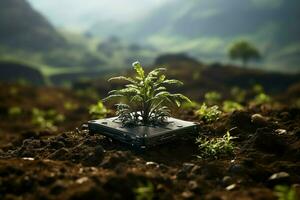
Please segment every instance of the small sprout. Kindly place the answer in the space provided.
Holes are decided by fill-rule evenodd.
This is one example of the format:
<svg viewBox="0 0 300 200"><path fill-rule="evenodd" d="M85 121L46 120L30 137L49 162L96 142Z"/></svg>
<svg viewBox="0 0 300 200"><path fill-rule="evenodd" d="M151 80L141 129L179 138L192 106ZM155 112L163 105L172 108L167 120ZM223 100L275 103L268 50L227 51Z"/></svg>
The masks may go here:
<svg viewBox="0 0 300 200"><path fill-rule="evenodd" d="M72 111L77 109L78 107L79 106L75 103L69 101L64 103L64 108L69 111Z"/></svg>
<svg viewBox="0 0 300 200"><path fill-rule="evenodd" d="M209 105L214 105L219 103L222 97L220 93L213 91L209 92L208 91L205 95L205 102Z"/></svg>
<svg viewBox="0 0 300 200"><path fill-rule="evenodd" d="M245 90L238 87L233 87L230 91L230 93L232 97L236 102L240 103L245 101L246 95L247 94Z"/></svg>
<svg viewBox="0 0 300 200"><path fill-rule="evenodd" d="M125 125L153 125L165 123L167 118L170 117L171 113L170 106L175 105L179 107L185 102L190 102L190 100L185 96L181 94L173 94L167 91L167 85L182 85L182 82L174 79L166 79L166 76L161 73L167 69L163 68L158 68L153 70L147 74L142 67L139 62L134 62L133 66L136 73L136 77L128 77L120 76L109 79L109 81L120 80L126 81L128 83L124 88L110 91L108 96L103 101L110 100L116 98L125 101L117 104L117 115L119 120Z"/></svg>
<svg viewBox="0 0 300 200"><path fill-rule="evenodd" d="M16 106L9 108L8 113L9 116L14 118L17 117L21 116L23 112L21 108Z"/></svg>
<svg viewBox="0 0 300 200"><path fill-rule="evenodd" d="M298 200L296 191L294 187L290 187L285 185L277 185L276 187L275 185L274 192L275 194L278 198L278 200Z"/></svg>
<svg viewBox="0 0 300 200"><path fill-rule="evenodd" d="M94 105L91 105L89 108L89 114L92 115L93 118L98 119L105 118L107 116L108 110L103 104L102 101L98 101L98 103Z"/></svg>
<svg viewBox="0 0 300 200"><path fill-rule="evenodd" d="M264 93L264 89L262 85L258 84L254 84L256 85L253 85L252 89L255 94L257 94Z"/></svg>
<svg viewBox="0 0 300 200"><path fill-rule="evenodd" d="M224 101L223 104L222 110L225 112L232 112L236 110L242 110L244 107L240 104L236 102L232 101Z"/></svg>
<svg viewBox="0 0 300 200"><path fill-rule="evenodd" d="M200 153L197 157L202 159L203 158L211 158L216 159L220 157L222 155L232 155L235 149L232 139L234 139L237 137L233 137L230 135L230 131L227 131L225 135L224 136L220 138L216 138L208 139L209 138L203 136L199 137L196 139L196 143L200 145L198 145L200 152Z"/></svg>
<svg viewBox="0 0 300 200"><path fill-rule="evenodd" d="M190 101L192 102L186 102L181 105L181 108L186 110L187 109L196 110L194 109L199 109L200 105L196 102L194 101Z"/></svg>
<svg viewBox="0 0 300 200"><path fill-rule="evenodd" d="M136 200L152 200L154 197L154 187L152 183L148 181L147 184L138 184L140 185L136 188L134 190Z"/></svg>
<svg viewBox="0 0 300 200"><path fill-rule="evenodd" d="M210 107L209 107L204 103L203 103L199 110L196 111L196 115L200 117L199 118L205 122L212 122L218 120L220 115L222 112L220 111L218 106L217 105Z"/></svg>
<svg viewBox="0 0 300 200"><path fill-rule="evenodd" d="M32 111L32 121L31 119L32 124L39 127L40 128L45 129L43 128L50 129L56 129L55 124L64 121L65 118L64 115L57 113L58 112L54 110L50 110L44 111L37 108L34 108Z"/></svg>
<svg viewBox="0 0 300 200"><path fill-rule="evenodd" d="M250 102L256 105L260 105L268 103L270 103L272 100L270 96L264 93L259 93L261 94L256 95L252 101Z"/></svg>

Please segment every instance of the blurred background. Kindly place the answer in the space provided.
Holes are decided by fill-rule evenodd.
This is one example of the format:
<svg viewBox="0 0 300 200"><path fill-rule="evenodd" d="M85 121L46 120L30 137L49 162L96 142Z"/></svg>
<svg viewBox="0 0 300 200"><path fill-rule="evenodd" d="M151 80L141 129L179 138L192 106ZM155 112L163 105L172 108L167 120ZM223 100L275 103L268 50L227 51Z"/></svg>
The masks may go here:
<svg viewBox="0 0 300 200"><path fill-rule="evenodd" d="M300 28L298 20L300 19L299 4L298 0L229 0L225 1L221 0L130 0L117 1L107 0L91 0L87 2L78 0L63 0L59 1L45 0L0 0L0 54L1 68L0 79L16 81L22 79L37 84L70 85L73 81L94 78L131 67L132 61L139 60L144 66L152 66L163 55L173 55L185 56L207 65L214 65L218 64L242 66L250 68L296 74L300 69ZM251 53L244 58L239 54L234 56L231 51L233 44L244 43L257 52Z"/></svg>
<svg viewBox="0 0 300 200"><path fill-rule="evenodd" d="M92 118L101 118L114 115L112 104L99 101L106 96L108 91L123 86L122 82L107 82L108 78L114 75L129 75L133 73L131 64L137 60L149 71L155 67L167 67L167 77L178 79L184 82L184 86L168 89L172 92L182 93L194 101L190 105L185 105L180 113L174 112L174 117L195 121L195 110L198 110L203 102L210 106L217 105L226 113L248 108L254 105L263 105L272 106L279 103L286 105L300 107L300 38L299 13L300 4L299 0L139 0L91 0L87 1L77 0L0 0L0 141L0 145L9 145L8 141L23 141L17 139L20 134L23 138L33 137L71 129Z"/></svg>

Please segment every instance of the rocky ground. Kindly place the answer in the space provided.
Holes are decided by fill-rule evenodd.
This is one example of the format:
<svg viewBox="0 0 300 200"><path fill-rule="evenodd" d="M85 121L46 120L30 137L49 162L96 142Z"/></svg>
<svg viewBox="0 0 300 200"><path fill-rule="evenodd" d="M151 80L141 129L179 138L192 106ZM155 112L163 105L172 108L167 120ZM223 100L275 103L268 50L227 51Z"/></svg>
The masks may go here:
<svg viewBox="0 0 300 200"><path fill-rule="evenodd" d="M231 135L236 137L233 141L235 148L233 155L224 155L217 159L197 159L199 152L195 139L199 135L188 135L184 138L167 144L151 148L144 152L137 152L117 142L98 134L90 134L83 123L89 119L87 106L95 102L95 98L85 95L74 93L68 90L49 88L34 88L27 86L5 85L1 84L0 93L0 139L0 199L90 199L189 199L232 200L239 199L272 200L278 199L274 189L275 185L286 185L300 196L300 109L283 103L247 107L243 110L221 115L220 119L212 123L204 123L196 117L191 109L175 114L182 119L194 121L200 123L201 129L199 134L207 136L211 138L220 137L228 130L232 130ZM34 106L43 109L54 108L65 116L65 121L55 123L55 128L40 128L29 121L30 111ZM8 114L11 107L18 105L22 108L22 115ZM75 107L62 106L62 101L72 102Z"/></svg>

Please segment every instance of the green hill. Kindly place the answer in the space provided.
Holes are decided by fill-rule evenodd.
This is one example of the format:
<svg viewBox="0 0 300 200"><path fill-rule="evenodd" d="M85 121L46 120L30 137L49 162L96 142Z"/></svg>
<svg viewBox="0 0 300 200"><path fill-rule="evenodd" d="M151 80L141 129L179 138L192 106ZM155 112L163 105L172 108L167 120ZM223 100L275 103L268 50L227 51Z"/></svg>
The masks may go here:
<svg viewBox="0 0 300 200"><path fill-rule="evenodd" d="M42 51L47 50L58 47L62 47L66 45L66 44L63 38L44 17L32 8L27 1L23 0L0 0L0 43L5 46L25 49L33 51Z"/></svg>
<svg viewBox="0 0 300 200"><path fill-rule="evenodd" d="M138 23L129 24L126 26L112 26L111 33L118 34L118 27L123 28L119 36L132 40L150 44L167 52L187 52L191 55L203 60L210 61L227 61L227 51L230 44L235 41L241 39L245 39L254 43L262 52L264 57L262 64L268 69L273 69L285 71L295 71L299 70L300 60L300 26L297 25L300 18L300 2L293 0L288 1L280 0L210 0L173 0L168 3L155 10L151 15L144 18ZM96 27L94 26L91 32L95 31Z"/></svg>

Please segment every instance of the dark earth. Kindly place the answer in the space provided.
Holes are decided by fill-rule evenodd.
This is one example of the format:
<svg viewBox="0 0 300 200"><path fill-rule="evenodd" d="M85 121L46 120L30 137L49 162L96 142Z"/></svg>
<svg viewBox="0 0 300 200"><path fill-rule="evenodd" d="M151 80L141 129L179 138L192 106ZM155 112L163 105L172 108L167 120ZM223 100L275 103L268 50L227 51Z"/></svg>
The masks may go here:
<svg viewBox="0 0 300 200"><path fill-rule="evenodd" d="M210 123L205 123L195 116L194 111L190 108L175 113L174 117L200 123L201 129L198 135L188 135L184 138L159 146L154 147L143 152L135 151L129 147L98 134L90 134L85 124L91 117L88 112L88 107L100 99L91 91L82 92L67 89L11 84L0 84L0 199L90 199L138 199L137 188L149 186L145 193L149 200L153 194L153 199L189 199L232 200L239 199L272 200L278 199L274 192L274 186L279 185L288 185L300 195L300 108L290 103L293 99L298 98L297 85L284 93L286 98L282 101L282 95L273 96L277 103L272 103L255 106L248 104L244 110L222 114L218 121ZM233 156L225 155L217 159L197 159L199 152L195 139L200 135L205 135L211 138L216 137L221 137L227 130L231 130L231 135L236 137L233 141L235 148ZM34 107L45 110L54 109L65 116L64 122L55 122L56 127L42 128L31 123L31 111ZM22 114L9 114L9 109L16 106L22 108ZM71 106L66 106L65 102L68 102ZM112 111L108 116L114 116Z"/></svg>

